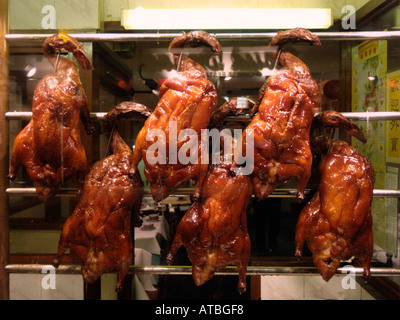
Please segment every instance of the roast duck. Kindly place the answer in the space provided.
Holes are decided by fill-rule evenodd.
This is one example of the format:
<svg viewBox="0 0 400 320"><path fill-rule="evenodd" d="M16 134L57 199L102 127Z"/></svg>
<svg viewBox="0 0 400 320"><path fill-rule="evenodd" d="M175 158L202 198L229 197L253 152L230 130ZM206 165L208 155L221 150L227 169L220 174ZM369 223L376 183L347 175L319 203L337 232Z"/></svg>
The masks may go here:
<svg viewBox="0 0 400 320"><path fill-rule="evenodd" d="M246 132L254 132L254 174L237 174L238 163L235 151L235 162L226 162L225 154L221 152L221 162L217 165L211 164L201 189L199 200L194 203L178 225L176 235L168 258L171 262L179 247L184 246L192 263L192 275L196 284L201 285L212 277L216 271L230 264L237 264L239 272L238 292L246 291L245 276L250 253L250 240L247 232L246 211L249 199L254 191L259 198L266 198L277 185L283 183L292 178L299 179L300 198L304 197L304 191L310 175L312 158L309 142L309 136L313 115L313 109L319 106L319 88L304 63L289 53L281 52L279 59L284 68L269 79L261 90L259 97L252 110L253 119L243 134L243 150L247 149L245 144L251 143L246 137ZM282 45L288 41L306 40L316 45L320 44L319 39L303 28L278 33L270 45ZM215 126L220 126L225 116L237 113L237 99L231 99L214 113L211 121Z"/></svg>
<svg viewBox="0 0 400 320"><path fill-rule="evenodd" d="M146 118L150 114L144 106L133 102L126 102L118 105L108 112L104 119L104 132L110 136L113 154L93 164L85 179L82 196L74 211L64 224L56 256L53 263L56 267L60 264L65 251L68 247L81 263L83 280L87 284L91 284L106 272L118 271L117 291L122 289L125 276L132 261L133 253L133 247L131 235L132 222L137 221L143 194L144 186L139 171L133 172L133 153L121 137L115 127L115 121L120 118L126 118L139 115Z"/></svg>
<svg viewBox="0 0 400 320"><path fill-rule="evenodd" d="M192 263L192 275L195 284L199 286L203 284L214 276L215 272L229 265L236 265L239 272L238 291L242 294L246 289L246 273L250 255L250 239L247 229L247 222L246 211L249 200L252 194L252 182L250 176L236 174L235 165L230 161L226 161L226 154L221 151L219 164L210 164L208 172L201 187L201 196L199 200L194 202L179 223L174 240L167 258L168 263L172 262L180 246L185 246L189 258Z"/></svg>
<svg viewBox="0 0 400 320"><path fill-rule="evenodd" d="M78 68L74 62L67 58L58 55L57 53L66 50L72 53L84 70L91 70L92 66L85 54L83 46L71 36L60 33L45 39L43 46L43 52L55 68L55 72L44 77L35 88L32 107L32 118L28 125L19 133L14 142L11 158L11 164L8 177L13 181L21 165L25 166L29 178L33 181L39 198L44 202L52 197L58 190L60 185L71 176L76 175L79 183L83 182L87 166L86 154L80 138L80 118L82 119L87 133L91 134L93 130L90 119L85 93L80 80Z"/></svg>
<svg viewBox="0 0 400 320"><path fill-rule="evenodd" d="M151 185L152 196L157 202L162 200L186 182L192 179L196 181L194 198L199 197L200 186L207 171L207 161L201 161L201 150L204 146L201 139L201 129L207 128L211 115L217 104L217 93L214 84L208 80L204 68L181 52L185 46L195 47L204 45L210 47L212 51L217 53L221 51L220 45L214 37L203 31L193 31L182 35L176 38L170 43L169 50L173 58L177 71L176 76L165 81L160 88L159 101L155 109L145 123L136 140L134 151L134 166L137 166L143 158L144 162L144 173ZM185 154L194 140L189 137L187 130L194 132L198 140L198 158L188 163L180 163L179 151ZM156 134L161 132L161 136Z"/></svg>
<svg viewBox="0 0 400 320"><path fill-rule="evenodd" d="M252 175L237 174L238 165L228 157L223 149L220 153L220 163L201 162L203 143L200 130L207 128L217 103L217 93L215 87L207 78L204 68L181 52L185 46L207 46L217 53L221 51L218 41L205 31L194 31L175 38L169 46L178 75L165 81L160 89L160 98L154 112L150 114L144 106L133 103L123 103L113 108L104 119L105 132L110 135L113 154L93 165L85 179L80 201L64 225L54 266L58 266L67 247L81 260L84 283L92 283L104 273L118 269L119 275L116 289L120 290L132 259L131 221L137 216L143 193L143 184L138 171L138 164L143 158L145 167L144 173L151 185L152 195L155 201L161 201L190 179L196 180L192 205L179 223L167 260L171 264L180 246L184 246L191 262L194 282L198 285L204 284L219 270L230 264L237 265L239 273L238 290L243 293L246 289L246 272L250 254L250 239L247 229L246 210L252 193L261 199L268 197L277 187L293 178L297 180L298 198L303 200L305 189L311 174L312 155L310 144L311 123L322 123L327 127L342 127L361 140L366 139L355 125L337 113L324 113L314 118L314 112L319 106L319 89L306 65L300 59L280 49L288 41L306 41L314 45L320 45L320 40L307 30L298 28L279 33L272 39L270 46L280 46L276 58L283 67L269 78L260 91L259 97L252 110L253 119L243 134L243 143L247 144L246 131L254 131L254 170ZM374 182L374 171L369 161L344 141L320 142L317 146L327 153L320 165L321 180L318 192L300 214L296 231L296 255L300 255L305 242L313 253L314 263L326 281L333 275L341 260L355 256L363 262L367 276L372 252L372 221L370 207ZM53 193L61 178L75 171L82 175L86 160L78 135L78 115L82 111L87 130L91 128L83 92L75 66L71 61L60 58L56 74L44 79L35 92L33 120L17 138L13 151L10 178L14 177L20 162L25 165L43 200ZM115 119L128 116L137 113L148 118L137 137L133 153L113 127ZM76 41L65 35L57 35L45 41L45 54L55 61L55 50L66 49L73 51L78 60L88 70L90 66ZM180 163L178 155L180 150L187 153L189 141L186 129L191 129L198 137L198 162ZM225 116L237 112L237 100L231 99L214 114L212 124L220 126ZM175 155L169 152L174 149L170 143L177 140ZM77 49L70 49L70 41ZM64 128L60 133L60 123Z"/></svg>
<svg viewBox="0 0 400 320"><path fill-rule="evenodd" d="M246 131L254 132L254 160L253 183L255 196L260 199L266 198L274 191L276 187L292 179L296 179L298 191L297 195L299 199L304 199L304 192L311 174L312 156L309 139L310 128L314 115L314 109L319 108L319 85L314 81L308 68L301 60L290 53L279 50L277 58L282 68L270 77L260 90L259 97L255 103L252 113L254 117L243 134L244 144L251 143L246 140ZM320 39L305 29L297 28L292 30L278 32L270 42L270 46L277 46L282 47L286 42L306 41L313 45L320 45Z"/></svg>
<svg viewBox="0 0 400 320"><path fill-rule="evenodd" d="M370 263L373 250L373 241L371 207L375 177L374 170L369 160L344 141L331 141L326 138L319 138L314 140L317 152L325 152L325 156L322 160L319 167L320 173L320 180L318 189L312 199L304 208L299 216L296 228L295 243L296 247L295 254L301 256L305 242L312 253L314 264L325 281L329 281L335 273L341 262L354 258L363 266L365 279L370 276ZM321 113L316 118L316 123L324 123L329 127L344 127L348 132L362 141L366 141L365 137L356 125L339 114L333 112Z"/></svg>

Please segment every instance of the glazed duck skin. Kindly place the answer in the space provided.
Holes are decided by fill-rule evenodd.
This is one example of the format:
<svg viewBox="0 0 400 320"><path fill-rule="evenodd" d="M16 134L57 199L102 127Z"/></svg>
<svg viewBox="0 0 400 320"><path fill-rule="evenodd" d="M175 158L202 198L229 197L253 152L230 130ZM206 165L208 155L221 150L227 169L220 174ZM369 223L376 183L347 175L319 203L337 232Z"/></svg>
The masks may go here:
<svg viewBox="0 0 400 320"><path fill-rule="evenodd" d="M215 272L229 265L236 265L239 271L238 290L241 294L246 291L246 273L250 255L251 246L247 226L246 210L252 193L252 183L249 175L235 175L235 165L225 161L221 151L220 164L210 166L201 189L201 198L192 205L181 220L178 226L174 240L167 258L168 263L172 263L174 257L181 246L185 247L189 258L192 263L192 274L194 282L198 286L202 285L214 276Z"/></svg>
<svg viewBox="0 0 400 320"><path fill-rule="evenodd" d="M292 54L282 51L279 56L279 63L284 67L269 78L260 91L259 97L251 113L255 115L245 131L250 130L254 133L254 163L253 182L255 195L260 199L264 199L273 192L276 187L292 179L296 179L298 184L298 198L303 199L305 189L311 173L312 156L310 148L309 137L311 125L314 115L314 111L319 105L319 89L317 84L313 79L309 70L303 62ZM272 40L270 46L281 45L289 41L306 41L314 45L320 45L319 39L307 30L298 28L293 30L278 33ZM246 144L245 133L243 140Z"/></svg>
<svg viewBox="0 0 400 320"><path fill-rule="evenodd" d="M82 197L75 209L64 225L57 252L53 265L58 266L66 249L69 248L78 258L81 263L84 282L88 284L92 283L105 273L118 270L117 292L122 289L125 276L132 261L133 249L131 233L132 222L138 219L144 186L139 172L132 174L133 155L130 149L125 143L116 130L112 130L113 122L117 119L119 114L123 117L137 110L142 117L147 114L142 105L126 102L115 107L107 114L104 126L105 132L111 134L111 145L113 154L95 163L86 177Z"/></svg>
<svg viewBox="0 0 400 320"><path fill-rule="evenodd" d="M32 119L26 127L19 133L14 142L11 158L11 164L8 178L14 180L18 170L21 165L25 166L29 177L34 183L38 196L42 201L46 201L58 191L59 184L70 177L76 174L80 183L82 183L87 166L86 154L80 138L80 119L82 119L87 133L91 134L93 130L90 119L87 105L86 96L81 83L77 67L73 61L63 57L56 58L56 51L67 50L73 53L82 67L86 70L91 70L91 65L84 53L82 45L70 36L60 33L44 40L43 51L49 60L57 69L55 73L45 76L36 87L33 98L32 111Z"/></svg>
<svg viewBox="0 0 400 320"><path fill-rule="evenodd" d="M341 261L348 260L353 256L362 263L364 270L364 277L368 278L370 274L370 263L373 250L373 240L371 206L375 177L374 170L369 160L344 141L335 141L330 145L329 139L319 139L319 150L329 151L320 164L320 184L317 192L309 203L305 206L300 215L297 223L295 240L296 248L295 254L300 257L305 243L312 252L314 263L324 280L329 281L340 265ZM350 131L365 141L364 134L353 125Z"/></svg>
<svg viewBox="0 0 400 320"><path fill-rule="evenodd" d="M374 183L374 171L368 160L360 155L350 146L343 142L338 141L333 143L331 152L326 157L321 167L321 184L319 190L308 205L302 211L296 227L296 255L301 256L302 248L305 241L313 254L314 263L325 281L329 280L335 273L341 261L350 259L353 255L362 262L364 269L364 277L370 277L370 264L373 248L372 218L370 209Z"/></svg>
<svg viewBox="0 0 400 320"><path fill-rule="evenodd" d="M159 102L137 137L134 152L134 164L136 168L142 158L144 160L146 177L151 184L151 190L154 200L160 201L166 197L184 183L192 179L197 181L194 196L199 197L199 185L206 174L207 164L199 160L195 163L184 164L179 162L179 158L174 160L169 152L169 142L172 125L176 124L176 137L172 138L176 141L180 132L185 129L192 129L197 134L198 142L199 158L203 147L200 136L201 130L206 128L210 120L211 115L217 104L217 93L214 85L207 78L204 68L184 55L180 55L182 48L186 45L196 46L203 45L209 46L213 51L219 53L221 49L217 39L202 31L195 31L179 36L171 42L169 49L178 71L176 77L166 80L161 87ZM155 143L156 138L149 138L152 130L159 130L166 135L164 161L153 161L148 156L147 150ZM177 142L176 152L186 147L189 143L187 136Z"/></svg>
<svg viewBox="0 0 400 320"><path fill-rule="evenodd" d="M192 273L195 284L199 286L203 284L214 276L215 272L231 264L237 265L239 272L238 290L243 293L246 289L246 272L250 254L250 238L247 230L246 209L252 190L250 177L245 175L230 176L231 169L221 167L211 169L205 180L202 190L202 200L194 203L179 223L177 232L168 258L171 262L177 251L182 245L186 248L188 256L192 264Z"/></svg>

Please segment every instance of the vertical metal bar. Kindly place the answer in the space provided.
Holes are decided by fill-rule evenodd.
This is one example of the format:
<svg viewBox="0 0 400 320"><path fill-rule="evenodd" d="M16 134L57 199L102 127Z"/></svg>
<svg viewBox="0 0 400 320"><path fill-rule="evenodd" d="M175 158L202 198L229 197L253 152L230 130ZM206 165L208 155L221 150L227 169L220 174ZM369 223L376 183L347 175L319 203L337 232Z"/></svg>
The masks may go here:
<svg viewBox="0 0 400 320"><path fill-rule="evenodd" d="M5 191L8 185L7 176L8 169L9 147L8 122L5 117L5 114L8 110L8 47L5 37L8 30L8 0L0 0L0 300L9 300L9 276L5 269L9 259L9 227L8 204L8 199Z"/></svg>

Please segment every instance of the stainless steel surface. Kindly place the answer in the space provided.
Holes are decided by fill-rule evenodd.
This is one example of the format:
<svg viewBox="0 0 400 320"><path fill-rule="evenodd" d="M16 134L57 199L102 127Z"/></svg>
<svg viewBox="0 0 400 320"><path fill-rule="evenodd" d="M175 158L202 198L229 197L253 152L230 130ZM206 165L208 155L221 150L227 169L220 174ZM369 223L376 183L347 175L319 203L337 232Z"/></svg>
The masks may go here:
<svg viewBox="0 0 400 320"><path fill-rule="evenodd" d="M400 197L400 190L396 190L380 189L374 189L373 193L374 197Z"/></svg>
<svg viewBox="0 0 400 320"><path fill-rule="evenodd" d="M252 266L248 266L247 271L247 275L314 275L318 274L318 270L314 267L274 267ZM129 272L137 274L158 274L181 275L192 275L192 266L130 266ZM400 275L400 269L390 268L371 268L371 274L374 276L387 276ZM348 274L349 270L356 275L363 276L363 268L354 267L350 268L342 267L344 268L338 268L336 274ZM237 275L238 271L236 267L226 267L214 274L218 275Z"/></svg>
<svg viewBox="0 0 400 320"><path fill-rule="evenodd" d="M13 111L5 113L5 118L8 120L24 120L29 121L32 117L32 112L29 111L25 112L16 111ZM91 112L89 116L93 119L103 119L106 114L106 112ZM143 121L143 118L130 118L130 120L134 121L141 120Z"/></svg>
<svg viewBox="0 0 400 320"><path fill-rule="evenodd" d="M35 196L36 194L36 188L7 188L6 190L6 194L8 195L12 195ZM61 189L58 194L55 195L58 196L62 196L64 197L69 196L73 197L77 195L77 189L72 188L70 189Z"/></svg>
<svg viewBox="0 0 400 320"><path fill-rule="evenodd" d="M366 120L364 121L373 120L400 120L400 112L342 112L341 114L347 118L353 120Z"/></svg>
<svg viewBox="0 0 400 320"><path fill-rule="evenodd" d="M181 32L171 33L159 33L156 32L152 33L71 33L79 42L90 42L94 41L101 42L113 42L120 41L124 42L131 41L169 41L182 34ZM360 40L383 39L387 40L400 38L400 31L356 31L352 32L313 32L322 40ZM222 33L213 33L218 40L251 40L260 39L258 40L270 39L277 34L274 32L245 33L247 32ZM42 41L53 34L42 33L44 34L6 34L6 40L10 43L14 43L28 41Z"/></svg>
<svg viewBox="0 0 400 320"><path fill-rule="evenodd" d="M36 188L11 188L6 188L6 194L11 196L12 195L36 196ZM400 190L375 189L373 193L374 197L391 197L400 198ZM297 191L296 189L276 189L269 197L296 197ZM73 197L77 195L77 190L73 188L69 188L67 189L61 189L59 193L55 196L69 196ZM181 196L187 195L191 195L194 190L178 190L172 195L176 196L183 195ZM151 195L150 191L145 191L143 196L149 196Z"/></svg>
<svg viewBox="0 0 400 320"><path fill-rule="evenodd" d="M5 267L6 272L11 273L24 273L35 274L46 273L46 271L50 265L32 264L10 264ZM80 274L81 272L81 267L77 265L61 265L56 269L56 273L61 274Z"/></svg>
<svg viewBox="0 0 400 320"><path fill-rule="evenodd" d="M342 112L341 114L347 118L353 120L363 120L367 121L374 120L400 120L400 112ZM5 112L5 116L7 120L30 120L32 116L32 112L26 112L13 111L9 112ZM228 117L227 120L232 121L232 120L241 121L248 121L252 118L246 115L239 116L233 117ZM105 116L106 112L92 112L90 114L91 118L96 119L101 119ZM135 121L140 118L132 118L131 120Z"/></svg>
<svg viewBox="0 0 400 320"><path fill-rule="evenodd" d="M252 266L248 266L246 275L315 275L319 273L315 267L274 267ZM131 265L129 269L128 273L133 274L186 275L192 275L192 266L135 266ZM30 273L36 274L45 273L49 265L29 264L10 264L5 267L5 270L9 273ZM395 276L400 275L400 269L392 268L371 268L371 272L372 276ZM81 267L76 265L61 265L56 269L56 274L81 274ZM363 276L363 268L357 267L342 267L337 269L336 275L345 275L350 272L358 276ZM214 274L218 275L238 275L237 267L231 267L226 267Z"/></svg>

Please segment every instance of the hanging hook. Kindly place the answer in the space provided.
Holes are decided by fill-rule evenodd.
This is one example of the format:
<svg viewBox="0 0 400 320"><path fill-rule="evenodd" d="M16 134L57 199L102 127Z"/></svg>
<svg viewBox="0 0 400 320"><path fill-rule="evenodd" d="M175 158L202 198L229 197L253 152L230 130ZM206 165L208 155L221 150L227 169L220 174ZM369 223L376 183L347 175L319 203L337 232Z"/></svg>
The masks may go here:
<svg viewBox="0 0 400 320"><path fill-rule="evenodd" d="M115 119L113 123L113 126L111 130L107 145L105 152L104 159L107 156L108 152L111 142L114 130L115 130L117 120Z"/></svg>
<svg viewBox="0 0 400 320"><path fill-rule="evenodd" d="M58 68L60 57L61 52L59 51L57 51L57 55L56 62L54 68L54 73L56 73Z"/></svg>
<svg viewBox="0 0 400 320"><path fill-rule="evenodd" d="M330 140L329 143L328 152L326 153L329 153L331 149L333 143L335 131L337 129L335 128L332 129Z"/></svg>
<svg viewBox="0 0 400 320"><path fill-rule="evenodd" d="M281 46L278 51L278 52L275 62L273 70L275 70L277 66L280 56L280 55L282 51Z"/></svg>
<svg viewBox="0 0 400 320"><path fill-rule="evenodd" d="M183 52L183 50L180 54L178 62L177 72L180 72L182 59Z"/></svg>

